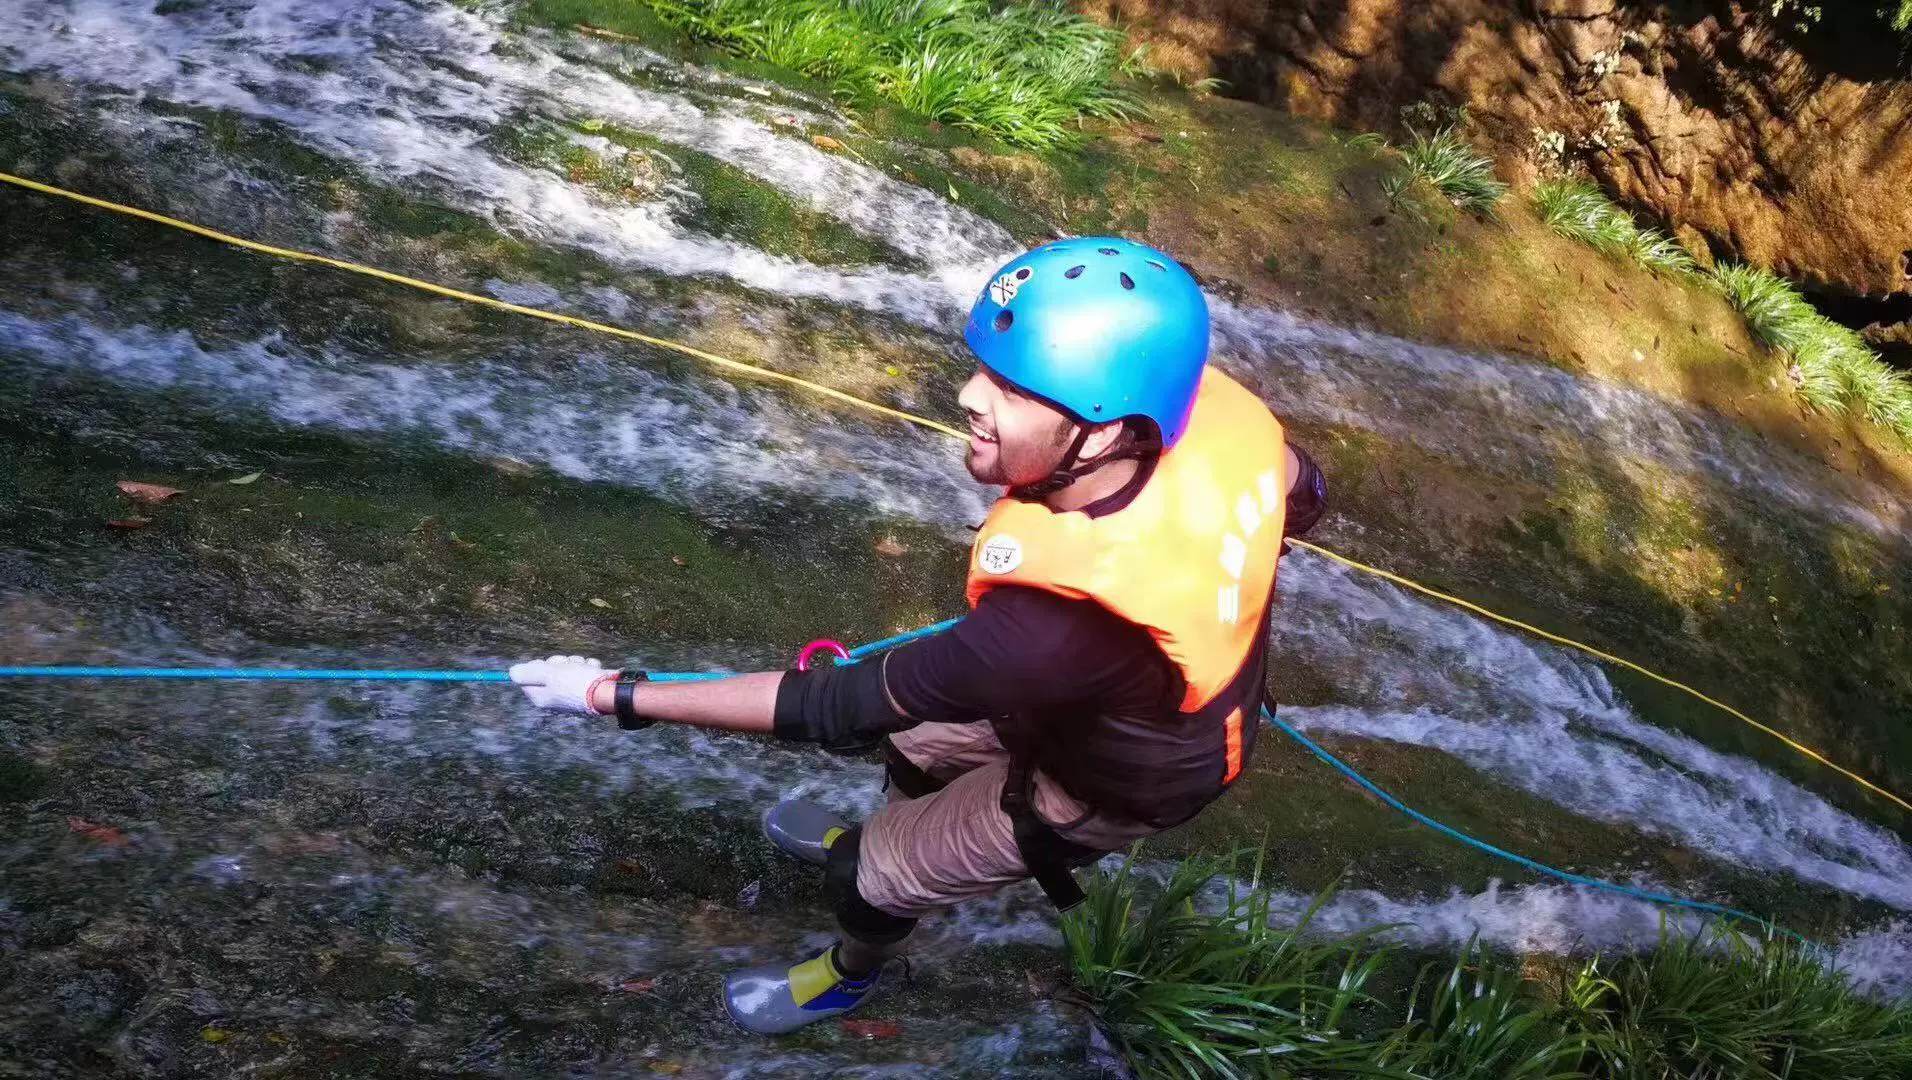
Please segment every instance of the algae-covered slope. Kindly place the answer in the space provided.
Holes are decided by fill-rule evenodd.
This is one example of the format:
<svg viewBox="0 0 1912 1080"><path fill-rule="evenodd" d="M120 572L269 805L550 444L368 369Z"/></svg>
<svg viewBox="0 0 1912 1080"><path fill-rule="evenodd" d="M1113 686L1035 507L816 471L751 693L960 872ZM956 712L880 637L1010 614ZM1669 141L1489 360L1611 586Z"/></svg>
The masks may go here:
<svg viewBox="0 0 1912 1080"><path fill-rule="evenodd" d="M724 57L635 23L613 38L531 20L542 7L372 1L81 5L36 0L0 14L0 169L249 235L663 336L946 420L968 366L958 320L989 268L1052 231L1118 230L1162 244L1212 286L1218 360L1259 388L1329 468L1336 504L1320 539L1686 676L1889 785L1911 788L1901 503L1894 456L1798 414L1718 299L1566 245L1511 203L1494 222L1458 215L1425 190L1387 201L1393 159L1341 133L1174 91L1146 90L1150 120L1085 126L1081 146L1033 155ZM559 650L665 669L777 667L814 636L864 640L957 613L966 544L986 505L943 438L701 366L686 357L221 246L9 188L0 197L0 655L11 661L485 667ZM752 825L765 801L800 792L856 813L876 805L877 765L735 738L557 722L494 690L30 684L0 685L0 943L5 1061L37 1074L552 1072L1016 1074L1073 1068L1085 1036L1058 1004L1054 926L1029 892L937 922L916 978L870 1012L903 1034L866 1040L834 1026L767 1047L728 1029L712 1003L719 972L808 945L828 922L814 879L773 859ZM1661 885L1758 910L1837 943L1888 987L1912 887L1904 818L1737 723L1311 555L1286 560L1274 687L1293 720L1436 816L1579 871ZM1481 934L1538 952L1641 939L1653 909L1564 890L1410 828L1268 731L1245 786L1161 853L1268 840L1274 870L1295 895L1351 873L1335 926L1404 920L1423 946ZM128 504L119 479L183 489L162 506Z"/></svg>

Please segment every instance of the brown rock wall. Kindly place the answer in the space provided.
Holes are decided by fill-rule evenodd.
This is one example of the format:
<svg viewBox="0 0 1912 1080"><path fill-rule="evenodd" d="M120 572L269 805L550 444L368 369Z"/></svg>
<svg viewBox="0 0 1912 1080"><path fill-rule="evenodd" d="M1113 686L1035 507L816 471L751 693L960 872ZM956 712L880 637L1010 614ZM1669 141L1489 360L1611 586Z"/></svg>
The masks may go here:
<svg viewBox="0 0 1912 1080"><path fill-rule="evenodd" d="M1466 107L1512 179L1531 179L1537 168L1535 132L1559 132L1579 160L1613 193L1687 237L1825 290L1860 296L1912 291L1912 82L1832 72L1733 1L1673 0L1639 4L1599 0L1087 0L1087 11L1132 26L1133 37L1153 43L1154 60L1192 77L1215 75L1229 81L1228 92L1347 127L1390 131L1401 107L1423 100Z"/></svg>

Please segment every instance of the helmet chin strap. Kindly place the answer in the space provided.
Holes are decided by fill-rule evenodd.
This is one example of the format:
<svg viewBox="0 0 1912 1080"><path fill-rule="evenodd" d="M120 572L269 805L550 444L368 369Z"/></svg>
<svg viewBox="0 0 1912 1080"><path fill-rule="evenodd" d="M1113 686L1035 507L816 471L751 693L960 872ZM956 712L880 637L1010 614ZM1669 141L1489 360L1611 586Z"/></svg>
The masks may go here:
<svg viewBox="0 0 1912 1080"><path fill-rule="evenodd" d="M1155 450L1144 440L1119 451L1104 454L1090 461L1082 461L1078 458L1094 425L1078 421L1076 434L1051 474L1042 480L1009 489L1012 496L1031 499L1043 498L1067 488L1082 478L1116 461L1147 456Z"/></svg>
<svg viewBox="0 0 1912 1080"><path fill-rule="evenodd" d="M1085 475L1101 465L1101 461L1082 463L1078 461L1078 457L1088 437L1090 425L1078 422L1076 434L1056 466L1047 478L1010 489L1010 494L1023 498L1042 498L1071 486L1080 476Z"/></svg>

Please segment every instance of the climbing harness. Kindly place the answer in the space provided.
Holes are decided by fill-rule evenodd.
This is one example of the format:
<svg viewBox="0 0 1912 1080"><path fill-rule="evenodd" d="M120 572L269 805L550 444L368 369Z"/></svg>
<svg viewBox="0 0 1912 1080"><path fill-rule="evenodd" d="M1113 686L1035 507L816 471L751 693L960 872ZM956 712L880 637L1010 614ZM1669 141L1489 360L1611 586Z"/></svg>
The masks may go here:
<svg viewBox="0 0 1912 1080"><path fill-rule="evenodd" d="M174 228L259 254L320 265L470 303L614 336L691 356L726 371L799 387L838 402L966 441L968 434L936 420L873 402L817 382L609 324L504 301L353 262L250 240L176 218L0 172L0 182ZM1582 642L1553 633L1297 538L1287 541L1346 566L1631 670L1708 703L1910 812L1912 801L1880 786L1738 710L1690 686ZM509 682L508 673L467 671L61 666L0 666L0 677L382 681ZM1736 909L1641 890L1564 871L1490 845L1412 809L1265 709L1269 722L1365 790L1413 820L1483 852L1547 876L1656 903L1771 925L1769 921ZM814 650L832 645L841 662L853 663L869 655L945 630L960 620L952 619L845 651L833 642L812 642L802 659L807 661ZM651 673L653 681L692 681L725 678L728 672Z"/></svg>

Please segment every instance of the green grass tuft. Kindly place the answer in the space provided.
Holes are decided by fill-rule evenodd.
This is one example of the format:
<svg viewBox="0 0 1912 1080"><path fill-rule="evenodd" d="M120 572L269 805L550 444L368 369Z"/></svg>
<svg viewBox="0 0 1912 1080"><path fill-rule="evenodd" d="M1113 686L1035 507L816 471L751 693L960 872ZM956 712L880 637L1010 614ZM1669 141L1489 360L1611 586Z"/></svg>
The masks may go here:
<svg viewBox="0 0 1912 1080"><path fill-rule="evenodd" d="M1086 903L1064 919L1064 932L1075 978L1100 1025L1141 1076L1234 1077L1285 1075L1287 1070L1341 1072L1356 1069L1377 1051L1362 1040L1342 1035L1352 1009L1370 1002L1363 989L1382 959L1379 952L1362 949L1360 938L1318 942L1304 935L1307 919L1292 932L1270 927L1270 895L1266 890L1234 884L1233 863L1193 858L1183 863L1151 903L1137 915L1137 885L1126 864L1116 876L1099 880ZM1196 898L1223 879L1230 883L1219 911L1202 911Z"/></svg>
<svg viewBox="0 0 1912 1080"><path fill-rule="evenodd" d="M1128 118L1141 112L1139 98L1114 83L1119 75L1142 72L1146 65L1124 52L1123 35L1049 2L994 2L977 0L629 0L649 6L665 23L698 39L824 82L842 92L887 99L928 117L1027 147L1044 148L1077 142L1083 118Z"/></svg>
<svg viewBox="0 0 1912 1080"><path fill-rule="evenodd" d="M1640 227L1631 215L1608 199L1596 186L1583 180L1566 179L1540 182L1532 195L1543 222L1559 234L1609 253L1623 256L1652 271L1675 274L1692 273L1696 267L1690 255L1675 241L1654 230Z"/></svg>
<svg viewBox="0 0 1912 1080"><path fill-rule="evenodd" d="M1270 927L1271 896L1254 867L1247 885L1236 880L1234 860L1191 859L1152 895L1126 868L1094 883L1088 902L1065 918L1064 931L1076 986L1104 1032L1142 1078L1353 1076L1393 1078L1470 1077L1499 1080L1663 1080L1674 1077L1732 1077L1750 1080L1884 1080L1912 1075L1912 1011L1862 998L1810 948L1771 933L1757 938L1720 926L1690 938L1665 932L1655 951L1577 962L1552 985L1542 985L1473 943L1448 962L1429 964L1406 991L1381 989L1406 957L1364 932L1341 938L1307 933L1314 906L1291 931Z"/></svg>
<svg viewBox="0 0 1912 1080"><path fill-rule="evenodd" d="M1858 997L1839 974L1828 971L1809 949L1773 935L1756 938L1716 928L1693 938L1665 934L1654 952L1622 959L1608 968L1596 959L1581 967L1566 986L1569 1024L1586 1030L1599 1063L1591 1075L1603 1077L1736 1077L1811 1080L1906 1076L1912 1068L1912 1013Z"/></svg>
<svg viewBox="0 0 1912 1080"><path fill-rule="evenodd" d="M1413 175L1440 191L1458 207L1475 213L1489 214L1508 190L1508 185L1496 178L1492 161L1476 153L1452 125L1428 132L1410 126L1407 144L1398 149Z"/></svg>
<svg viewBox="0 0 1912 1080"><path fill-rule="evenodd" d="M1836 413L1850 410L1912 442L1912 379L1888 366L1857 333L1826 318L1787 281L1766 271L1740 265L1723 264L1712 270L1711 279L1746 320L1755 337L1793 359L1789 374L1802 401L1817 411ZM1643 228L1595 186L1582 179L1544 181L1535 187L1532 199L1545 224L1561 235L1629 259L1650 270L1678 274L1697 272L1692 258L1678 244L1654 230Z"/></svg>
<svg viewBox="0 0 1912 1080"><path fill-rule="evenodd" d="M1854 411L1912 441L1912 379L1887 365L1858 334L1821 314L1789 283L1765 270L1739 265L1722 265L1712 275L1722 292L1745 317L1757 338L1793 359L1791 374L1801 398L1812 408L1828 412Z"/></svg>

